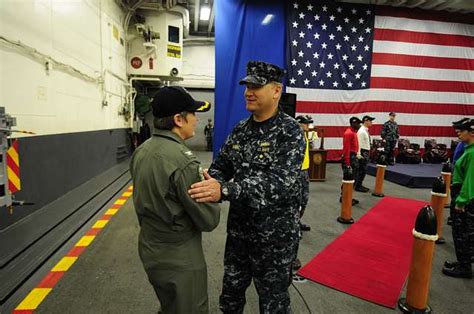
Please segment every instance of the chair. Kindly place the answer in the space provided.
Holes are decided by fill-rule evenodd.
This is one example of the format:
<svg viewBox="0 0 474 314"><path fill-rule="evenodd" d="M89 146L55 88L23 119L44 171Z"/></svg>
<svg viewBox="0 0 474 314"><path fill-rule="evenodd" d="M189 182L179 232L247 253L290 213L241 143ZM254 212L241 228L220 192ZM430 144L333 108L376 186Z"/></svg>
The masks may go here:
<svg viewBox="0 0 474 314"><path fill-rule="evenodd" d="M447 149L447 146L444 144L438 144L435 139L426 139L425 141L424 148L425 146L425 151L423 155L423 162L426 163L431 163L435 164L445 162L447 161L449 157Z"/></svg>
<svg viewBox="0 0 474 314"><path fill-rule="evenodd" d="M382 140L380 139L373 139L371 147L369 154L370 161L374 163L377 163L377 159L378 161L380 155L383 154L384 154L384 144Z"/></svg>
<svg viewBox="0 0 474 314"><path fill-rule="evenodd" d="M420 146L419 144L411 143L406 139L400 139L398 143L398 150L399 152L396 158L397 163L410 164L417 164L421 163L421 159L422 159L420 150Z"/></svg>

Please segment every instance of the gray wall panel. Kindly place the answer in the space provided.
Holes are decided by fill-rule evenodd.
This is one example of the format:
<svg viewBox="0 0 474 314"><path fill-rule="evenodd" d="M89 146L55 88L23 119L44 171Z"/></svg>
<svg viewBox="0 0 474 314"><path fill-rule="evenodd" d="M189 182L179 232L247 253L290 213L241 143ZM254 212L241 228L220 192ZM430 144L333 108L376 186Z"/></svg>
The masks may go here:
<svg viewBox="0 0 474 314"><path fill-rule="evenodd" d="M31 206L16 206L11 215L4 207L0 211L0 230L18 221L32 213L88 180L117 164L117 150L125 145L129 156L129 144L128 129L113 129L96 131L19 138L19 148L21 183L22 187L21 191L15 194L16 200L23 200L36 203Z"/></svg>

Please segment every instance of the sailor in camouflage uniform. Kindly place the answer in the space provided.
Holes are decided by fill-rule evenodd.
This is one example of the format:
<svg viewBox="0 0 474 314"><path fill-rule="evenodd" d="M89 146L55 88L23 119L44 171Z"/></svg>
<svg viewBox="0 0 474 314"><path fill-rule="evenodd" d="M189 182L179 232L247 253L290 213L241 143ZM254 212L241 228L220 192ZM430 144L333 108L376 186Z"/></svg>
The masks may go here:
<svg viewBox="0 0 474 314"><path fill-rule="evenodd" d="M201 241L201 231L211 231L219 224L220 207L214 203L197 203L187 193L191 184L204 179L203 171L198 160L185 144L184 140L193 137L197 119L195 112L209 111L210 103L196 101L181 87L164 87L159 90L152 103L155 128L153 136L137 148L132 157L130 168L134 184L133 200L140 227L138 247L140 258L161 305L161 313L185 314L194 313L208 313L207 272Z"/></svg>
<svg viewBox="0 0 474 314"><path fill-rule="evenodd" d="M384 150L386 155L388 164L393 166L394 162L394 155L393 157L395 147L397 142L399 138L399 125L395 122L396 114L397 113L391 112L389 114L389 120L384 123L381 133L381 138L384 140L385 144Z"/></svg>
<svg viewBox="0 0 474 314"><path fill-rule="evenodd" d="M190 193L197 201L222 200L230 201L224 262L223 289L220 298L220 309L225 313L242 313L246 302L245 293L253 278L259 298L260 313L290 313L290 300L288 288L291 283L291 267L294 260L299 239L299 206L302 188L299 178L305 150L305 142L303 132L295 120L277 108L282 89L281 80L284 71L277 66L263 62L250 61L247 66L247 76L239 82L246 85L245 95L246 109L252 113L250 117L242 121L233 129L209 170L212 179L193 185Z"/></svg>

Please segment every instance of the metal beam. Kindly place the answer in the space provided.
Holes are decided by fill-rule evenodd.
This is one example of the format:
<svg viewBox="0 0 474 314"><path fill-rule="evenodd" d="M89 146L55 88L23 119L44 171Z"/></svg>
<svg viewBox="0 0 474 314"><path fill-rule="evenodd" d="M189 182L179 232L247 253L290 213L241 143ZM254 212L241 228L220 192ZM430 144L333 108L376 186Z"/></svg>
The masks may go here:
<svg viewBox="0 0 474 314"><path fill-rule="evenodd" d="M216 2L212 1L211 11L210 13L210 17L208 23L208 35L210 36L214 23L215 13L215 3Z"/></svg>
<svg viewBox="0 0 474 314"><path fill-rule="evenodd" d="M195 4L194 9L195 9L194 14L194 32L198 32L199 25L200 7L200 0L195 0Z"/></svg>

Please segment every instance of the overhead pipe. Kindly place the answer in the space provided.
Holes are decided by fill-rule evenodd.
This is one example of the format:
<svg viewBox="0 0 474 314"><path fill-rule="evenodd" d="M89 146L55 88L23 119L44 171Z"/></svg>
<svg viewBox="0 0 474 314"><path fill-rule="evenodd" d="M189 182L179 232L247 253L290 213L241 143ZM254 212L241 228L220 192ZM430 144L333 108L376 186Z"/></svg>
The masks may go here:
<svg viewBox="0 0 474 314"><path fill-rule="evenodd" d="M194 19L194 32L198 32L199 23L200 9L200 0L196 0L195 4Z"/></svg>
<svg viewBox="0 0 474 314"><path fill-rule="evenodd" d="M215 14L215 3L213 2L211 9L209 21L208 28L208 36L210 36L214 22Z"/></svg>

